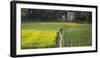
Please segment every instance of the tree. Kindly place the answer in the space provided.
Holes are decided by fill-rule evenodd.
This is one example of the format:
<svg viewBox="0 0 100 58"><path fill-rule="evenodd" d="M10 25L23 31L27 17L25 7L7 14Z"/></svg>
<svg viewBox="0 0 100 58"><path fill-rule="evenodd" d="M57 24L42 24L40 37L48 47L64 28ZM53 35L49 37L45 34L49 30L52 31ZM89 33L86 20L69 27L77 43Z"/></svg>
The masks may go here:
<svg viewBox="0 0 100 58"><path fill-rule="evenodd" d="M88 23L92 23L92 13L90 12L78 11L74 13L76 14L75 15L76 21L81 22Z"/></svg>
<svg viewBox="0 0 100 58"><path fill-rule="evenodd" d="M28 9L26 9L22 8L21 11L21 20L22 22L25 21L23 22L27 21L27 18L29 14L28 11Z"/></svg>

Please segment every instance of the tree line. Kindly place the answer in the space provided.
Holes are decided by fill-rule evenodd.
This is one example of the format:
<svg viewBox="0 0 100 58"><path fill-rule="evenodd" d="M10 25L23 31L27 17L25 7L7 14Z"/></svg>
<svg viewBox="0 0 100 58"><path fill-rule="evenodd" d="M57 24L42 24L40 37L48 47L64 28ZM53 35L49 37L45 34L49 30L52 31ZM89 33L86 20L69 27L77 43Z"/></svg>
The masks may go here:
<svg viewBox="0 0 100 58"><path fill-rule="evenodd" d="M64 10L51 10L37 9L32 9L22 8L21 11L21 21L24 22L53 22L62 21L63 20L62 16L64 16L65 20L62 22L67 22L68 21L67 18L68 20L67 16L68 14L66 13L70 12L73 12L74 13L73 17L74 15L74 20L71 22L82 22L91 23L92 21L92 12L76 11L72 11Z"/></svg>

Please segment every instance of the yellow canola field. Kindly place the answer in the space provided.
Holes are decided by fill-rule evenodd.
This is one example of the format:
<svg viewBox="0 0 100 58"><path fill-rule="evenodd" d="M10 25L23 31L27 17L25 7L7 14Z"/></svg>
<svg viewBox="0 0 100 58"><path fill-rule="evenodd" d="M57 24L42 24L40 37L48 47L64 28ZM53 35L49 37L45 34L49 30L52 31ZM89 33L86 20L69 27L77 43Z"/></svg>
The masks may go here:
<svg viewBox="0 0 100 58"><path fill-rule="evenodd" d="M25 48L43 48L52 47L56 45L56 43L57 31L47 30L32 30L28 29L30 30L22 30L22 38L21 36L22 40L21 38L21 44L22 46L20 47Z"/></svg>

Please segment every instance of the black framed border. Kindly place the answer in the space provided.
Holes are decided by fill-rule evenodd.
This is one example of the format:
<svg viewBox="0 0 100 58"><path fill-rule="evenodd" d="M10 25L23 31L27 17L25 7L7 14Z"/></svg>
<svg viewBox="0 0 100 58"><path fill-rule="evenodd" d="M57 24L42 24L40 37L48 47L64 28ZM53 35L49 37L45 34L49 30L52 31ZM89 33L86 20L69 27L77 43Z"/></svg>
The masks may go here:
<svg viewBox="0 0 100 58"><path fill-rule="evenodd" d="M11 30L10 28L11 34L11 41L10 45L11 43L10 53L11 57L21 57L32 56L36 56L49 55L53 55L64 54L68 54L81 53L95 52L97 52L97 47L98 49L97 44L97 18L98 14L97 16L98 11L97 13L98 9L97 11L97 6L89 5L83 5L71 4L67 4L53 3L37 2L32 2L26 1L28 2L24 1L11 1L11 12L10 10L11 14ZM75 51L68 51L62 52L64 51L60 52L62 51L58 52L56 51L52 52L48 53L50 52L44 53L35 53L37 54L33 53L35 54L31 53L28 53L24 54L25 52L21 54L16 53L18 52L17 49L17 44L18 46L17 41L17 35L16 37L17 29L17 23L18 25L17 20L17 8L18 4L22 5L26 4L24 5L40 5L45 6L43 5L50 6L56 6L60 7L58 6L63 7L76 7L81 8L79 7L84 8L88 8L96 10L95 11L95 15L94 13L95 19L94 17L95 21L94 24L95 22L95 29L94 27L95 31L94 29L95 33L94 35L95 37L95 41L94 45L95 45L92 51L92 49L91 49L80 51L82 50L78 51L77 50ZM42 52L44 52L43 50Z"/></svg>

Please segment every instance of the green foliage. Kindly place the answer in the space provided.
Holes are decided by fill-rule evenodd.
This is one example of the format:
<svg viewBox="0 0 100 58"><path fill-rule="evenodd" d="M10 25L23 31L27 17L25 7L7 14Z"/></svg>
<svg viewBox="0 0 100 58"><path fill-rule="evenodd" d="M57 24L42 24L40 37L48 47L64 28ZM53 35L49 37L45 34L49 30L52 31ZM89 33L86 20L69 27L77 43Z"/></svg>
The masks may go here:
<svg viewBox="0 0 100 58"><path fill-rule="evenodd" d="M20 20L25 22L29 20L26 19L28 19L29 11L30 10L22 8L21 11L21 19L23 20Z"/></svg>
<svg viewBox="0 0 100 58"><path fill-rule="evenodd" d="M86 23L92 23L92 12L85 12L79 11L81 12L75 12L76 21Z"/></svg>
<svg viewBox="0 0 100 58"><path fill-rule="evenodd" d="M64 21L68 21L69 20L70 21L72 19L68 20L70 19L66 17L68 16L71 14L68 15L68 12L72 12L76 15L72 15L74 16L74 18L73 22L86 23L92 23L92 12L82 11L75 11L61 10L52 10L38 9L32 9L22 8L21 11L21 18L22 22L51 22ZM63 20L62 16L65 16L65 20Z"/></svg>

